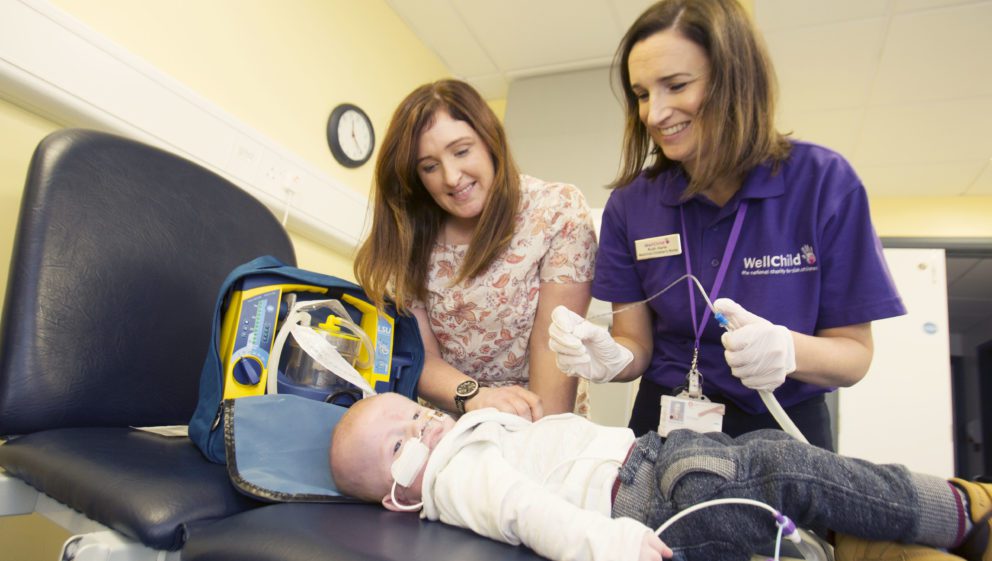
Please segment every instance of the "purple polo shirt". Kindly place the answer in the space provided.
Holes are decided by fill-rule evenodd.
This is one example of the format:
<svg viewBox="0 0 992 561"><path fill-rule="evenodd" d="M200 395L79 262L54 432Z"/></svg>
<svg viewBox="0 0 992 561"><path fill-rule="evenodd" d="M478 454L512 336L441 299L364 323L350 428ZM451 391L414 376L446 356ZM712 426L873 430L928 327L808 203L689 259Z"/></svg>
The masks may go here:
<svg viewBox="0 0 992 561"><path fill-rule="evenodd" d="M822 329L863 323L906 313L884 260L881 245L871 223L866 192L859 178L843 157L827 148L803 142L793 142L792 153L773 176L769 165L753 169L736 195L722 208L700 195L684 203L685 233L680 247L690 255L692 271L710 293L741 201L749 201L740 236L717 297L730 297L752 313L797 332L812 334ZM640 301L657 292L687 272L684 254L638 260L634 241L682 233L678 199L688 183L682 174L672 169L651 180L643 176L612 193L604 211L592 293L598 299L615 303ZM674 388L684 384L692 355L695 329L691 320L687 280L648 303L653 311L653 357L644 376L660 385ZM730 372L720 340L723 331L710 315L702 335L699 362L706 396L722 395L751 414L767 411L756 392L743 386ZM832 389L788 379L774 394L785 408ZM697 322L705 310L705 300L696 292Z"/></svg>

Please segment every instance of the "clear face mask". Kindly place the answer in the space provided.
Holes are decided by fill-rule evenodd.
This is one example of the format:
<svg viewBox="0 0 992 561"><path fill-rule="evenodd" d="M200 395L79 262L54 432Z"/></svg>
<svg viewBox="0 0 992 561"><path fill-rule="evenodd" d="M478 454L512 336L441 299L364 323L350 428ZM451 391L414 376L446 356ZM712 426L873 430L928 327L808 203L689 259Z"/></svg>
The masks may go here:
<svg viewBox="0 0 992 561"><path fill-rule="evenodd" d="M430 453L429 448L421 440L424 431L434 421L443 421L445 414L433 410L430 416L418 435L406 441L401 448L399 456L393 462L389 471L394 481L390 491L393 504L399 509L410 511L417 510L422 507L422 502L406 505L399 502L396 496L396 486L406 487L410 486L424 467Z"/></svg>

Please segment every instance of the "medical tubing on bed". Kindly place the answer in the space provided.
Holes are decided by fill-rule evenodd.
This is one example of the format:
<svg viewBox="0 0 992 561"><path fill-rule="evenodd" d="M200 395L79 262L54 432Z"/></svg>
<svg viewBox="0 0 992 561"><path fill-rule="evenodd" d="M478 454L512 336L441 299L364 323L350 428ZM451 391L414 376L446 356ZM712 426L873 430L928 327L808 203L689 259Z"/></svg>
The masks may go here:
<svg viewBox="0 0 992 561"><path fill-rule="evenodd" d="M692 506L681 511L669 519L656 530L655 534L659 536L675 522L692 513L709 507L721 505L736 504L755 506L768 511L774 516L778 530L777 534L774 559L779 560L781 540L784 536L797 545L801 543L802 539L794 523L786 516L767 504L756 500L740 498L726 498L706 501Z"/></svg>
<svg viewBox="0 0 992 561"><path fill-rule="evenodd" d="M765 503L751 499L737 498L725 498L723 499L715 499L702 502L687 508L677 513L662 524L654 533L658 536L676 522L682 518L694 512L714 506L732 504L738 504L754 506L769 511L775 517L777 522L780 516L786 520L789 520L772 507ZM796 527L793 526L793 532Z"/></svg>
<svg viewBox="0 0 992 561"><path fill-rule="evenodd" d="M797 527L793 521L783 514L778 513L775 515L776 523L781 531L781 535L789 539L794 543L798 543L801 541L801 537L797 531Z"/></svg>
<svg viewBox="0 0 992 561"><path fill-rule="evenodd" d="M776 561L780 559L781 551L781 546L784 529L784 526L781 524L777 524L777 529L775 542L774 555L767 561Z"/></svg>

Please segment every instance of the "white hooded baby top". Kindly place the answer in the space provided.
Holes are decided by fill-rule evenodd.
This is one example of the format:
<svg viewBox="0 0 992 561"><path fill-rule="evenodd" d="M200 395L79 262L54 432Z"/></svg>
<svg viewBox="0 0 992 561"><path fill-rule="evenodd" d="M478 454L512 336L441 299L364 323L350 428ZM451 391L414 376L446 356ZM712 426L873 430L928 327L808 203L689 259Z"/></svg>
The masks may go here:
<svg viewBox="0 0 992 561"><path fill-rule="evenodd" d="M436 446L427 464L423 479L423 517L470 529L479 534L514 545L523 543L541 555L558 561L577 560L636 559L648 528L635 520L611 518L611 492L619 469L636 438L628 428L599 426L573 414L552 415L532 423L517 416L483 408L464 415Z"/></svg>

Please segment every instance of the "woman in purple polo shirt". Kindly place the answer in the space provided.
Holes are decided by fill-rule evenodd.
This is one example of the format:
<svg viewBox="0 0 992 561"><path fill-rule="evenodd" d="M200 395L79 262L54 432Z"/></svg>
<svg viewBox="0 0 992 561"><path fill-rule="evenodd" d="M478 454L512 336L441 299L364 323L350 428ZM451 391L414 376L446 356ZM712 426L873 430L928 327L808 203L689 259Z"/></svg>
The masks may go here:
<svg viewBox="0 0 992 561"><path fill-rule="evenodd" d="M627 110L622 167L604 214L592 292L595 297L612 303L615 311L649 298L690 272L731 325L729 332L718 326L699 288L688 278L644 305L635 305L613 316L612 334L566 310L555 310L550 342L562 371L598 382L641 379L629 426L638 434L681 427L721 431L720 407L705 401L726 405L721 429L732 436L762 427L777 427L756 390L771 390L810 443L832 449L831 424L823 396L837 387L854 385L866 374L873 354L870 321L905 314L871 223L865 189L850 165L838 154L826 148L785 138L774 127L774 72L761 40L737 0L666 0L649 7L629 29L618 50L616 67Z"/></svg>

